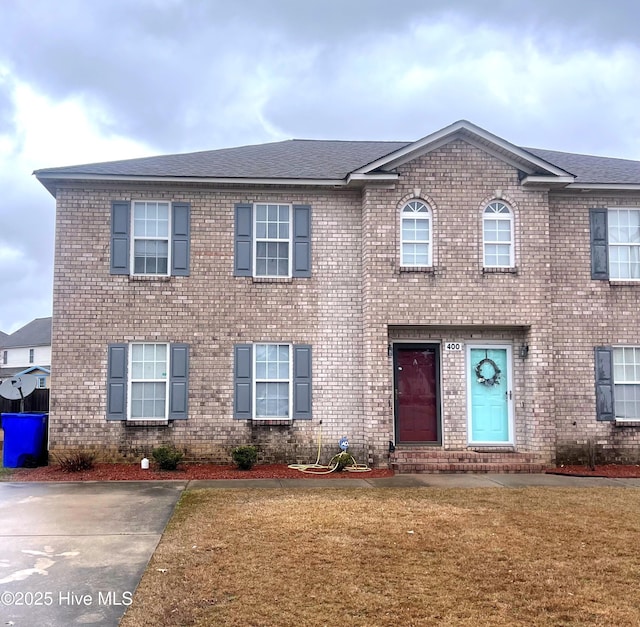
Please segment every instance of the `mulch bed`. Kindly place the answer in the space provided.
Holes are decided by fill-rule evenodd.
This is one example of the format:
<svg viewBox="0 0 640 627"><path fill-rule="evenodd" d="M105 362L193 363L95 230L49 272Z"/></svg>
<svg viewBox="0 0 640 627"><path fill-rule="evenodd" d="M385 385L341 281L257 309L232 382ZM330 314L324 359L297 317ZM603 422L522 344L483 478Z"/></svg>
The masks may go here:
<svg viewBox="0 0 640 627"><path fill-rule="evenodd" d="M393 471L388 469L373 469L369 472L349 472L345 471L319 475L305 473L282 464L266 465L258 465L249 470L242 471L233 466L210 464L181 464L177 471L161 471L153 467L147 470L142 470L139 464L111 463L97 463L92 470L76 472L64 472L54 465L35 468L20 468L12 469L10 474L2 478L6 481L23 482L33 481L37 482L50 481L110 481L179 480L244 479L308 479L313 480L319 478L341 480L347 480L357 478L377 478L393 476Z"/></svg>
<svg viewBox="0 0 640 627"><path fill-rule="evenodd" d="M612 464L608 465L596 465L594 471L583 465L563 465L546 471L549 474L556 474L591 477L624 478L640 478L640 465L623 465Z"/></svg>

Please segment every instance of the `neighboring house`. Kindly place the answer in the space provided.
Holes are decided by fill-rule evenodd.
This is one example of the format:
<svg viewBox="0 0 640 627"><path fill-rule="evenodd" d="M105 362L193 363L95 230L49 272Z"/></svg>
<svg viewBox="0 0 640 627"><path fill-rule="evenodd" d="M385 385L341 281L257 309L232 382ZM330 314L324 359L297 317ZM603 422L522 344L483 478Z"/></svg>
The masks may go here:
<svg viewBox="0 0 640 627"><path fill-rule="evenodd" d="M347 436L357 461L382 466L391 458L408 470L521 470L582 456L591 445L605 458L640 461L640 162L519 147L463 120L414 142L320 141L297 140L204 152L40 170L34 173L57 201L54 306L53 366L57 375L50 418L51 449L96 448L115 457L142 456L161 443L172 442L193 457L228 461L230 447L251 442L260 445L265 461L313 461L321 428L324 460L337 450L338 438Z"/></svg>
<svg viewBox="0 0 640 627"><path fill-rule="evenodd" d="M0 339L0 380L13 376L23 374L33 374L37 379L37 388L49 388L49 382L51 370L51 335L52 317L36 319L9 335Z"/></svg>

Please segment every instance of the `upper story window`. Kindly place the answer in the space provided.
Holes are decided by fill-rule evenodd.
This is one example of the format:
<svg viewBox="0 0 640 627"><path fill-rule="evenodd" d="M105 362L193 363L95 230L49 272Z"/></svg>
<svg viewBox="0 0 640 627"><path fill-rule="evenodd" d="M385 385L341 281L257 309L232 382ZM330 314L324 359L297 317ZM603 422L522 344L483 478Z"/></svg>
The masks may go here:
<svg viewBox="0 0 640 627"><path fill-rule="evenodd" d="M34 349L29 349L29 362L30 364L34 363Z"/></svg>
<svg viewBox="0 0 640 627"><path fill-rule="evenodd" d="M403 207L401 214L401 265L408 267L426 267L432 265L431 226L431 214L429 208L422 201L412 200Z"/></svg>
<svg viewBox="0 0 640 627"><path fill-rule="evenodd" d="M190 259L190 204L185 202L151 201L113 201L111 213L111 237L110 274L117 274L141 276L188 276Z"/></svg>
<svg viewBox="0 0 640 627"><path fill-rule="evenodd" d="M609 279L640 280L640 209L608 209L608 233Z"/></svg>
<svg viewBox="0 0 640 627"><path fill-rule="evenodd" d="M234 275L261 278L311 277L311 206L302 205L275 203L259 203L251 204L239 203L235 208Z"/></svg>
<svg viewBox="0 0 640 627"><path fill-rule="evenodd" d="M279 204L256 204L254 213L255 221L255 275L259 277L290 277L290 238L291 206Z"/></svg>
<svg viewBox="0 0 640 627"><path fill-rule="evenodd" d="M133 245L132 249L134 274L152 274L167 275L169 266L170 207L168 202L134 201L133 206Z"/></svg>
<svg viewBox="0 0 640 627"><path fill-rule="evenodd" d="M5 366L8 362L8 351L4 350L6 351L3 351L3 363Z"/></svg>
<svg viewBox="0 0 640 627"><path fill-rule="evenodd" d="M488 268L510 268L514 266L513 240L513 215L511 209L502 201L493 201L484 209L483 216L483 267Z"/></svg>

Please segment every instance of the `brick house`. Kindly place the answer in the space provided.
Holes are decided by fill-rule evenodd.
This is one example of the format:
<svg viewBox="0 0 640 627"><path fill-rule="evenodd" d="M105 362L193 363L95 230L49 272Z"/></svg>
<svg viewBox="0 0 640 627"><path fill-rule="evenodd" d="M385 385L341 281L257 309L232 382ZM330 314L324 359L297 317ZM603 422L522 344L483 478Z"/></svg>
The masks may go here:
<svg viewBox="0 0 640 627"><path fill-rule="evenodd" d="M582 456L589 442L606 459L640 461L640 162L518 147L462 120L415 142L288 141L205 152L40 170L35 175L57 200L50 446L54 450L94 447L113 457L140 457L161 443L174 443L192 458L228 461L232 445L259 443L264 461L313 461L321 429L325 457L336 451L338 438L347 436L358 461L413 470L523 470Z"/></svg>

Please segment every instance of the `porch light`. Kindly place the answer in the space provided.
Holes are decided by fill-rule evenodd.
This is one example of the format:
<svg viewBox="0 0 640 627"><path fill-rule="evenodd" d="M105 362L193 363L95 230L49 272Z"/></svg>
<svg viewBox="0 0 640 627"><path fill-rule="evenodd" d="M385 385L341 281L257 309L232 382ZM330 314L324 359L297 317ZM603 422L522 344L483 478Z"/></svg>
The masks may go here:
<svg viewBox="0 0 640 627"><path fill-rule="evenodd" d="M529 351L529 347L528 344L522 344L519 349L519 357L522 359L526 359L528 356Z"/></svg>

